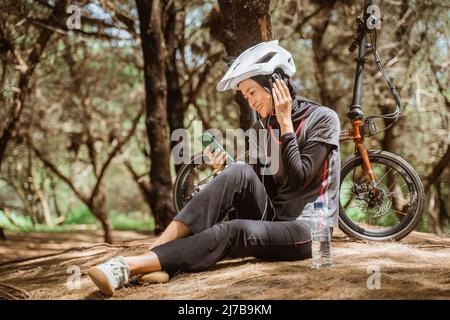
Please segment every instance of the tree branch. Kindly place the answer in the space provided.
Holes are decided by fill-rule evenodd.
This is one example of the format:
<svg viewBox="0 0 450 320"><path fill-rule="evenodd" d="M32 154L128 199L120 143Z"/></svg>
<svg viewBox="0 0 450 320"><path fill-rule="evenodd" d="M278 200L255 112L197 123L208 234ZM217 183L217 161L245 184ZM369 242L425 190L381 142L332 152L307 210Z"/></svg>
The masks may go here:
<svg viewBox="0 0 450 320"><path fill-rule="evenodd" d="M207 62L204 67L203 71L199 74L198 82L196 87L190 90L189 97L187 103L187 105L195 100L203 87L205 81L211 70L211 68L219 59L222 54L222 50L207 57Z"/></svg>
<svg viewBox="0 0 450 320"><path fill-rule="evenodd" d="M436 83L438 87L439 92L444 99L447 109L450 110L450 101L445 92L448 89L444 86L442 85L438 78L437 74L439 70L438 71L438 67L435 66L432 61L430 55L428 55L428 62L432 71L433 76Z"/></svg>
<svg viewBox="0 0 450 320"><path fill-rule="evenodd" d="M293 31L285 36L281 36L280 40L291 39L295 36L296 33L301 35L303 27L314 17L319 14L322 10L326 8L326 6L320 5L318 8L309 15L306 16L299 22L293 27Z"/></svg>
<svg viewBox="0 0 450 320"><path fill-rule="evenodd" d="M33 150L36 155L44 164L47 167L56 175L69 186L69 187L80 200L86 204L88 203L88 198L86 197L77 190L74 185L72 181L67 177L57 168L55 164L54 164L43 156L41 152L36 147L33 143L31 137L28 137L27 141L29 145Z"/></svg>
<svg viewBox="0 0 450 320"><path fill-rule="evenodd" d="M105 162L102 166L95 185L91 193L90 200L88 201L92 202L99 189L102 180L108 166L117 153L127 141L131 138L135 131L137 127L139 120L143 114L144 110L144 105L142 105L140 110L138 114L133 120L132 128L129 131L126 137L119 141L112 151L110 153Z"/></svg>
<svg viewBox="0 0 450 320"><path fill-rule="evenodd" d="M139 188L143 196L147 199L149 199L149 197L151 190L151 184L145 181L146 180L142 181L141 178L145 176L148 176L148 172L147 172L143 174L138 174L133 168L130 162L128 161L124 161L124 166L128 169Z"/></svg>
<svg viewBox="0 0 450 320"><path fill-rule="evenodd" d="M435 184L444 171L450 164L450 145L447 145L447 150L445 154L438 162L434 167L434 168L431 174L425 179L424 186L425 192L428 192L431 186L431 185Z"/></svg>

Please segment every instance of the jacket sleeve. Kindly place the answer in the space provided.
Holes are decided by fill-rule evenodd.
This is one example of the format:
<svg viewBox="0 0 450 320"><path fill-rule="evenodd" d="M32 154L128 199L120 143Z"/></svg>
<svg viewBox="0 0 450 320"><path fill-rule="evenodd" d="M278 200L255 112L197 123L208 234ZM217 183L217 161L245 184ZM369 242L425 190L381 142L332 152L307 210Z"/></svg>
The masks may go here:
<svg viewBox="0 0 450 320"><path fill-rule="evenodd" d="M281 144L282 160L289 183L291 187L297 190L303 190L310 184L317 175L330 151L332 146L326 143L312 140L308 141L300 151L300 149L295 136L294 133L287 133L281 137Z"/></svg>
<svg viewBox="0 0 450 320"><path fill-rule="evenodd" d="M281 137L281 151L282 159L288 179L290 185L294 188L302 190L308 186L318 174L331 149L339 148L339 141L340 125L338 116L334 111L328 108L323 107L309 116L307 129L305 127L306 142L301 148L298 144L294 133L287 133Z"/></svg>

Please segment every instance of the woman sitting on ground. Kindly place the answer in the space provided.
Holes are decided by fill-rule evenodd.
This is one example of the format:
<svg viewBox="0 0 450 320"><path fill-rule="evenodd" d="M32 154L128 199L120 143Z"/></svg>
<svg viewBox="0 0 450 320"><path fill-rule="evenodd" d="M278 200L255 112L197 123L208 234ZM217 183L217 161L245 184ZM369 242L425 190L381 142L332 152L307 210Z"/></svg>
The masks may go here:
<svg viewBox="0 0 450 320"><path fill-rule="evenodd" d="M251 165L243 163L233 163L227 167L187 203L145 254L132 257L115 257L104 263L89 269L89 277L105 295L112 295L116 289L128 283L130 278L139 275L150 278L154 275L166 275L180 272L195 272L208 269L222 259L253 256L265 260L296 260L311 258L311 237L309 223L310 219L319 216L328 220L330 227L337 227L339 202L338 195L340 162L339 157L339 119L333 110L296 95L290 77L295 73L295 66L291 54L278 45L278 41L261 43L246 50L236 59L217 86L218 91L239 90L251 108L262 117L253 127L257 130L266 129L270 131L271 142L279 144L278 153L265 149L273 161L279 161L277 170L268 175L261 175L262 164ZM225 153L212 155L208 149L204 152L209 155L213 167L223 167L226 157ZM228 221L222 221L230 210L236 211L236 218ZM280 138L276 138L275 129L280 131ZM272 144L267 142L266 148Z"/></svg>

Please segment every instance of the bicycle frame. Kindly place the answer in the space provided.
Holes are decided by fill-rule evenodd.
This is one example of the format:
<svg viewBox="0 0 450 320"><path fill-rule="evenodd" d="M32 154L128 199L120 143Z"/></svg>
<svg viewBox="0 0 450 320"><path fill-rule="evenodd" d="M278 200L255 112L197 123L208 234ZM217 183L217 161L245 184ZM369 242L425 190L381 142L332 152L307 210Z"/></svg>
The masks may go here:
<svg viewBox="0 0 450 320"><path fill-rule="evenodd" d="M369 176L372 185L376 186L376 179L369 159L367 150L364 144L364 137L361 133L361 126L363 123L363 112L361 106L361 96L363 79L366 49L366 37L368 30L366 26L368 15L368 7L372 5L372 0L364 0L364 9L363 18L358 17L357 21L358 25L358 38L356 38L348 50L352 52L356 45L359 47L358 54L354 86L352 102L349 113L347 115L352 125L352 130L343 130L341 133L340 140L353 139L355 146L363 161L363 168L364 174Z"/></svg>

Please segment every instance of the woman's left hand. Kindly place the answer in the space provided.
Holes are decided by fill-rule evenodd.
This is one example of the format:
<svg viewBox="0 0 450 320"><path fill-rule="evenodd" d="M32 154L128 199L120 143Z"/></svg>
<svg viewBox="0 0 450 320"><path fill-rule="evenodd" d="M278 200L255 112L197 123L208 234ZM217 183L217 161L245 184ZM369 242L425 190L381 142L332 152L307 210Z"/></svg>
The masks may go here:
<svg viewBox="0 0 450 320"><path fill-rule="evenodd" d="M279 124L280 124L281 133L282 135L289 132L294 132L292 122L291 116L292 106L292 99L288 88L284 81L277 79L274 83L272 90L272 93L274 100L276 116Z"/></svg>

